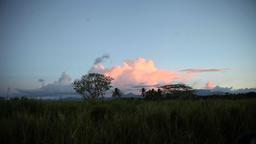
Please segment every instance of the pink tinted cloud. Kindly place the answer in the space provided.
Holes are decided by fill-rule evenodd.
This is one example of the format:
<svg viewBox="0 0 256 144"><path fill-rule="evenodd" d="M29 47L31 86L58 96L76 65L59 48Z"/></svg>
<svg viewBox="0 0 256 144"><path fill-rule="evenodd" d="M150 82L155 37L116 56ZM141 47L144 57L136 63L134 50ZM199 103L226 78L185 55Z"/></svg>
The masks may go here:
<svg viewBox="0 0 256 144"><path fill-rule="evenodd" d="M183 79L181 75L175 71L163 70L156 68L154 62L151 60L147 60L143 58L137 58L139 59L125 61L122 66L117 66L112 68L105 71L105 75L113 77L114 79L113 83L117 85L135 85L140 84L153 85L161 83L165 84L166 83L170 83L174 81L181 80Z"/></svg>
<svg viewBox="0 0 256 144"><path fill-rule="evenodd" d="M150 85L165 84L169 84L175 82L186 82L192 78L200 72L221 72L224 70L218 69L188 69L180 71L178 71L166 70L157 68L152 60L147 60L143 58L138 58L134 60L128 60L124 61L122 65L118 66L115 66L111 68L106 68L100 63L97 64L92 67L89 72L95 72L104 74L113 78L114 78L113 83L114 86L118 86L137 85Z"/></svg>
<svg viewBox="0 0 256 144"><path fill-rule="evenodd" d="M211 68L213 69L201 68L203 69L184 69L179 71L182 72L186 74L188 76L186 77L192 78L196 76L201 73L207 73L220 72L224 72L228 69L215 69Z"/></svg>
<svg viewBox="0 0 256 144"><path fill-rule="evenodd" d="M212 81L208 81L205 86L206 89L212 89L216 86L215 85Z"/></svg>
<svg viewBox="0 0 256 144"><path fill-rule="evenodd" d="M118 66L115 66L111 68L106 68L101 64L97 64L92 67L89 72L96 72L104 74L113 78L114 78L113 85L119 86L132 85L141 85L139 84L147 85L164 84L171 83L175 81L184 81L190 78L184 76L188 74L182 74L178 72L174 71L159 69L157 68L152 60L147 60L143 58L138 58L134 60L128 60L124 61L122 65Z"/></svg>
<svg viewBox="0 0 256 144"><path fill-rule="evenodd" d="M223 72L228 69L183 69L185 70L181 70L181 72L195 73L211 72Z"/></svg>

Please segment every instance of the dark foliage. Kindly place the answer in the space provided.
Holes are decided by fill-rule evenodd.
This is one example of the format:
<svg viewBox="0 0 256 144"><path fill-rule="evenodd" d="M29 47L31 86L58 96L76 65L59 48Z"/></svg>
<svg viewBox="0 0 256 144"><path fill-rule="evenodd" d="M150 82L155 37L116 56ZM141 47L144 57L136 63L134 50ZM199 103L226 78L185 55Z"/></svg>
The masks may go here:
<svg viewBox="0 0 256 144"><path fill-rule="evenodd" d="M117 88L115 88L112 94L112 97L115 98L120 98L122 96L122 92Z"/></svg>
<svg viewBox="0 0 256 144"><path fill-rule="evenodd" d="M204 144L224 144L250 142L254 139L254 134L256 130L256 98L246 99L228 99L210 98L208 99L177 99L161 101L127 100L99 101L94 103L80 102L39 101L25 99L5 100L0 100L0 144L14 143L35 144L56 144L60 143L77 144L97 143L112 144L131 144L157 144L162 143L185 144L189 143ZM157 91L150 91L157 94Z"/></svg>
<svg viewBox="0 0 256 144"><path fill-rule="evenodd" d="M154 89L149 90L145 90L143 87L141 91L142 92L141 95L146 99L152 100L169 99L174 99L178 98L187 99L195 98L194 90L190 87L184 84L174 84L170 85L165 85L158 88L157 91Z"/></svg>
<svg viewBox="0 0 256 144"><path fill-rule="evenodd" d="M145 95L144 98L147 99L154 100L158 100L163 98L163 95L161 89L158 89L157 91L153 89L146 91L144 95Z"/></svg>
<svg viewBox="0 0 256 144"><path fill-rule="evenodd" d="M79 94L85 99L90 100L94 100L104 95L105 91L109 90L111 87L111 81L114 80L110 77L102 75L104 74L92 73L88 73L90 74L84 75L82 76L81 80L78 80L74 81L73 86L75 91Z"/></svg>

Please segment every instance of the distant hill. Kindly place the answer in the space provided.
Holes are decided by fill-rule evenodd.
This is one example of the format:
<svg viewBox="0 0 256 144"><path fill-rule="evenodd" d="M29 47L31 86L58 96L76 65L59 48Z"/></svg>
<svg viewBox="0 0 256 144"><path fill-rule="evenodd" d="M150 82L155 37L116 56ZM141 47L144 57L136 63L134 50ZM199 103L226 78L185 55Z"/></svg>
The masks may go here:
<svg viewBox="0 0 256 144"><path fill-rule="evenodd" d="M130 92L130 93L125 94L121 97L126 98L140 98L141 96L135 94Z"/></svg>
<svg viewBox="0 0 256 144"><path fill-rule="evenodd" d="M30 92L32 93L25 92L27 93L23 92L25 93L21 93L10 95L9 98L22 97L31 98L31 99L50 100L61 100L74 101L81 100L81 97L77 94L74 92L42 92L38 93ZM195 89L195 94L199 96L206 96L219 95L217 96L231 95L235 96L239 94L247 94L251 92L252 93L256 93L256 89L255 88L245 89L239 89L225 88L217 87L213 89ZM142 98L140 95L130 92L128 93L124 94L120 97L123 98ZM112 99L112 91L109 91L105 94L104 99ZM5 99L8 98L4 95L0 95L0 99Z"/></svg>
<svg viewBox="0 0 256 144"><path fill-rule="evenodd" d="M196 89L195 92L196 95L202 96L217 95L224 95L227 93L225 92L217 91L213 91L205 89Z"/></svg>

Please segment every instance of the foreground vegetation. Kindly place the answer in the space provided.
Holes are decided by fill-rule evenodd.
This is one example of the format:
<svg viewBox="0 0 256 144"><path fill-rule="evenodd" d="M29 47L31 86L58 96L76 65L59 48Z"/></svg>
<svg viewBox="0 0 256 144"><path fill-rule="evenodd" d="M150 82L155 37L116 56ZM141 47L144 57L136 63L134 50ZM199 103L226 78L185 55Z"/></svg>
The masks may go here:
<svg viewBox="0 0 256 144"><path fill-rule="evenodd" d="M103 143L112 144L152 144L162 144L166 143L175 144L191 143L198 144L212 144L237 143L239 136L256 130L256 98L251 99L229 100L212 99L196 100L177 99L173 100L148 101L142 100L123 100L101 101L93 103L81 102L42 101L28 100L20 100L0 101L0 144L11 143L38 144L79 143L83 144L90 143L99 144Z"/></svg>

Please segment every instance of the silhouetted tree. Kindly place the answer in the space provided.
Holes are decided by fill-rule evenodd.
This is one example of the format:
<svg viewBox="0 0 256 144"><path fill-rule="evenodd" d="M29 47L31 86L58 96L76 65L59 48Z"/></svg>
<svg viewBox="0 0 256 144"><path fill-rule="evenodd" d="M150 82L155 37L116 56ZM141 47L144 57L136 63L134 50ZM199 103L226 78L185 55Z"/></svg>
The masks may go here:
<svg viewBox="0 0 256 144"><path fill-rule="evenodd" d="M145 92L145 99L155 100L162 99L163 98L161 89L158 89L157 91L154 89L152 89Z"/></svg>
<svg viewBox="0 0 256 144"><path fill-rule="evenodd" d="M193 88L184 84L172 84L170 85L166 85L159 87L162 89L163 93L166 97L182 97L186 98L188 97L192 97L194 96L193 92L194 92Z"/></svg>
<svg viewBox="0 0 256 144"><path fill-rule="evenodd" d="M119 99L121 97L122 93L118 88L115 88L112 94L113 99L114 98L118 97Z"/></svg>
<svg viewBox="0 0 256 144"><path fill-rule="evenodd" d="M163 97L162 91L159 87L157 91L157 96L160 100L161 97L162 99Z"/></svg>
<svg viewBox="0 0 256 144"><path fill-rule="evenodd" d="M141 96L144 97L145 97L145 94L146 90L147 89L143 88L141 90Z"/></svg>
<svg viewBox="0 0 256 144"><path fill-rule="evenodd" d="M109 90L111 87L111 81L114 79L108 76L104 76L103 74L93 73L88 73L90 74L83 75L81 78L81 80L78 80L74 81L73 86L74 90L79 94L85 99L91 100L95 100L96 99L100 97L98 96L103 96L107 90Z"/></svg>
<svg viewBox="0 0 256 144"><path fill-rule="evenodd" d="M156 92L154 89L152 89L145 92L145 98L148 99L153 99Z"/></svg>

